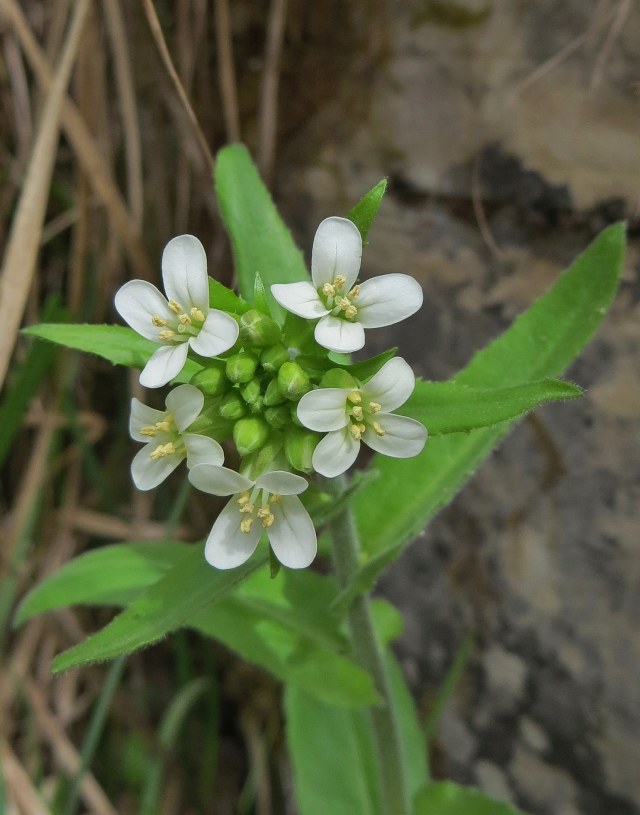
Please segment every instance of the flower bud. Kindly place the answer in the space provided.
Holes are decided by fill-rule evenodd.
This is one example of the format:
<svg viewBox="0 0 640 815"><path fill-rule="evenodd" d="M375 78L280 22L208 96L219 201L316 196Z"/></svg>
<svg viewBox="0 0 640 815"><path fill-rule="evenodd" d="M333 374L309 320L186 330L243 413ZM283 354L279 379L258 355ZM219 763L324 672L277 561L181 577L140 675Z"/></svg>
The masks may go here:
<svg viewBox="0 0 640 815"><path fill-rule="evenodd" d="M247 383L252 379L255 373L257 365L257 361L256 357L249 353L239 353L229 357L226 362L226 375L231 382L238 383Z"/></svg>
<svg viewBox="0 0 640 815"><path fill-rule="evenodd" d="M240 393L245 402L251 406L255 403L257 399L261 396L261 388L260 381L256 376L251 380L240 388Z"/></svg>
<svg viewBox="0 0 640 815"><path fill-rule="evenodd" d="M227 438L231 430L231 425L230 421L222 416L220 410L221 399L215 399L208 404L205 401L205 407L201 413L187 429L187 432L211 437L220 442Z"/></svg>
<svg viewBox="0 0 640 815"><path fill-rule="evenodd" d="M268 438L270 428L262 419L256 416L239 419L234 425L233 434L234 442L239 453L243 457L252 453L259 449L264 445Z"/></svg>
<svg viewBox="0 0 640 815"><path fill-rule="evenodd" d="M219 411L221 416L225 419L235 421L245 416L246 408L245 404L237 390L232 390L223 397L220 403Z"/></svg>
<svg viewBox="0 0 640 815"><path fill-rule="evenodd" d="M280 368L278 372L278 386L283 396L293 401L297 401L306 393L311 389L311 387L308 374L295 362L285 362Z"/></svg>
<svg viewBox="0 0 640 815"><path fill-rule="evenodd" d="M285 454L288 461L293 468L306 473L312 472L312 456L315 449L320 440L320 435L311 431L297 428L292 428L287 433L285 437Z"/></svg>
<svg viewBox="0 0 640 815"><path fill-rule="evenodd" d="M248 465L250 471L257 474L271 470L284 468L284 461L281 461L281 454L283 443L282 434L272 430L266 443L255 453L243 463Z"/></svg>
<svg viewBox="0 0 640 815"><path fill-rule="evenodd" d="M282 394L278 385L277 379L274 379L269 382L264 395L264 401L265 405L270 406L279 405L286 401L286 399Z"/></svg>
<svg viewBox="0 0 640 815"><path fill-rule="evenodd" d="M225 367L224 363L212 363L205 368L199 371L191 377L190 383L201 390L205 395L211 397L223 394L228 388L230 383L225 373Z"/></svg>
<svg viewBox="0 0 640 815"><path fill-rule="evenodd" d="M270 317L255 309L250 309L240 317L240 338L242 342L251 346L258 347L271 346L281 341L281 330L277 323Z"/></svg>
<svg viewBox="0 0 640 815"><path fill-rule="evenodd" d="M289 404L282 404L275 406L267 407L264 411L264 418L273 428L281 429L291 425L291 414Z"/></svg>
<svg viewBox="0 0 640 815"><path fill-rule="evenodd" d="M359 384L355 378L350 373L343 369L339 368L332 368L324 374L320 382L320 387L325 388L348 388L354 390L358 388Z"/></svg>
<svg viewBox="0 0 640 815"><path fill-rule="evenodd" d="M284 362L289 361L289 352L281 345L273 345L273 346L265 349L261 355L260 362L264 370L270 373L276 373Z"/></svg>

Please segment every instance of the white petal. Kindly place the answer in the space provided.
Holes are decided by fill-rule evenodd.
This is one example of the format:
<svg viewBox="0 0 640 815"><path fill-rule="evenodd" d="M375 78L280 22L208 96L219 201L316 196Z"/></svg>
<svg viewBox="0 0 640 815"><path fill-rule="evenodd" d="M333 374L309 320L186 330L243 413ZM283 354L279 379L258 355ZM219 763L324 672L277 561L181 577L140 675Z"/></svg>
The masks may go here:
<svg viewBox="0 0 640 815"><path fill-rule="evenodd" d="M314 335L317 342L324 347L337 352L348 353L354 352L364 347L364 328L357 322L352 323L346 320L327 315L321 319L315 328Z"/></svg>
<svg viewBox="0 0 640 815"><path fill-rule="evenodd" d="M204 323L197 336L190 338L189 342L194 351L202 356L213 357L223 353L231 348L235 343L238 337L239 331L238 323L228 314L216 309L209 309Z"/></svg>
<svg viewBox="0 0 640 815"><path fill-rule="evenodd" d="M242 492L252 487L254 483L235 471L225 467L198 463L190 470L188 475L189 479L194 486L204 492L219 496L226 496Z"/></svg>
<svg viewBox="0 0 640 815"><path fill-rule="evenodd" d="M169 308L166 300L159 290L149 282L140 280L132 280L120 288L116 294L114 302L117 310L124 320L138 333L144 337L155 342L159 342L159 334L162 329L152 324L152 316L158 316L173 323L176 316Z"/></svg>
<svg viewBox="0 0 640 815"><path fill-rule="evenodd" d="M287 284L272 284L271 289L272 295L283 308L305 319L317 319L329 313L328 309L323 304L314 286L307 281Z"/></svg>
<svg viewBox="0 0 640 815"><path fill-rule="evenodd" d="M292 495L284 495L278 504L271 504L271 508L274 515L274 521L267 531L272 548L277 558L284 566L295 569L307 567L314 560L317 550L317 537L311 518L299 499Z"/></svg>
<svg viewBox="0 0 640 815"><path fill-rule="evenodd" d="M415 279L407 275L399 274L390 274L364 281L361 285L360 292L354 303L358 310L357 319L365 328L373 328L382 327L394 324L412 315L421 307L423 300L423 293L420 285Z"/></svg>
<svg viewBox="0 0 640 815"><path fill-rule="evenodd" d="M348 428L327 433L315 449L312 458L312 465L315 471L326 477L334 477L343 473L352 465L358 454L360 443L353 438Z"/></svg>
<svg viewBox="0 0 640 815"><path fill-rule="evenodd" d="M208 537L205 548L205 558L213 566L220 569L229 569L234 568L246 562L255 550L260 538L263 528L259 521L255 520L248 533L242 532L240 528L241 521L245 516L241 515L236 499L232 498L219 515Z"/></svg>
<svg viewBox="0 0 640 815"><path fill-rule="evenodd" d="M304 394L298 403L297 414L302 424L309 429L321 432L326 432L336 430L346 426L349 421L346 408L347 396L351 391L347 389L335 388L321 388Z"/></svg>
<svg viewBox="0 0 640 815"><path fill-rule="evenodd" d="M140 402L136 397L131 400L131 410L129 424L129 431L132 438L137 441L148 443L150 438L140 433L140 429L146 426L153 425L157 422L164 420L166 415L165 412L154 409Z"/></svg>
<svg viewBox="0 0 640 815"><path fill-rule="evenodd" d="M153 388L162 387L178 375L184 366L187 357L188 349L187 343L181 343L174 346L161 346L156 350L148 361L140 376L140 382L144 387Z"/></svg>
<svg viewBox="0 0 640 815"><path fill-rule="evenodd" d="M398 458L406 458L414 456L421 452L427 439L427 430L421 423L413 419L388 413L380 413L375 417L385 432L385 436L379 436L368 427L363 435L363 441L374 450L388 456Z"/></svg>
<svg viewBox="0 0 640 815"><path fill-rule="evenodd" d="M415 376L409 364L403 358L397 357L385 363L382 367L366 384L362 389L363 396L367 400L380 404L382 410L389 412L405 403L415 388Z"/></svg>
<svg viewBox="0 0 640 815"><path fill-rule="evenodd" d="M162 260L162 274L165 291L169 299L175 301L188 312L191 307L196 307L206 312L209 304L209 296L206 253L200 241L192 235L181 235L171 240L164 249Z"/></svg>
<svg viewBox="0 0 640 815"><path fill-rule="evenodd" d="M175 454L154 460L150 456L159 443L155 440L146 445L137 453L132 462L131 467L132 478L136 487L140 490L144 491L152 489L159 485L180 463L184 459L184 455Z"/></svg>
<svg viewBox="0 0 640 815"><path fill-rule="evenodd" d="M188 428L199 415L202 410L204 403L204 394L197 388L188 384L182 384L171 391L167 396L165 402L168 412L172 414L176 423L177 429L182 432Z"/></svg>
<svg viewBox="0 0 640 815"><path fill-rule="evenodd" d="M260 476L256 482L256 486L269 492L282 495L294 495L299 494L307 489L308 483L306 479L295 474L285 471L271 471Z"/></svg>
<svg viewBox="0 0 640 815"><path fill-rule="evenodd" d="M358 228L348 219L337 217L331 217L322 221L316 232L313 243L311 269L312 273L313 284L317 289L325 283L332 283L337 275L342 275L346 277L345 291L349 290L357 278L360 267L362 251L362 240Z"/></svg>
<svg viewBox="0 0 640 815"><path fill-rule="evenodd" d="M217 466L221 466L224 461L224 453L220 444L212 438L198 434L185 433L182 437L187 453L187 465L190 469L199 464L205 464Z"/></svg>

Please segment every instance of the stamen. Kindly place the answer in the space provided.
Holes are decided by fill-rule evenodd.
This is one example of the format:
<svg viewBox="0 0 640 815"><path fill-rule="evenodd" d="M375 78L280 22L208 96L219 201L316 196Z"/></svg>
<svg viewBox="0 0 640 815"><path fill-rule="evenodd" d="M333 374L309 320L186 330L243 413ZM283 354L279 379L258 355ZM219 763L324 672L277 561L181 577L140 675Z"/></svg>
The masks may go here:
<svg viewBox="0 0 640 815"><path fill-rule="evenodd" d="M155 437L157 433L156 427L152 426L143 426L139 431L142 435L151 437Z"/></svg>
<svg viewBox="0 0 640 815"><path fill-rule="evenodd" d="M352 307L350 301L345 297L341 297L343 298L336 298L336 301L338 305L339 305L341 309L346 311L348 308Z"/></svg>
<svg viewBox="0 0 640 815"><path fill-rule="evenodd" d="M170 442L164 445L160 444L150 453L150 458L154 461L175 453L175 449L174 444Z"/></svg>
<svg viewBox="0 0 640 815"><path fill-rule="evenodd" d="M178 318L180 323L184 325L191 325L192 321L190 317L185 313L181 313Z"/></svg>
<svg viewBox="0 0 640 815"><path fill-rule="evenodd" d="M250 533L251 527L254 521L254 517L249 517L251 518L246 518L241 521L240 526L241 532L248 534Z"/></svg>
<svg viewBox="0 0 640 815"><path fill-rule="evenodd" d="M324 295L328 297L334 297L336 293L336 288L332 284L327 282L323 285L322 290Z"/></svg>
<svg viewBox="0 0 640 815"><path fill-rule="evenodd" d="M152 324L156 327L164 327L168 325L168 321L164 319L158 315L153 315L151 319Z"/></svg>
<svg viewBox="0 0 640 815"><path fill-rule="evenodd" d="M345 317L349 319L351 319L356 316L357 312L357 308L352 304L351 304L345 308Z"/></svg>
<svg viewBox="0 0 640 815"><path fill-rule="evenodd" d="M249 495L248 491L244 491L237 500L238 504L243 505L249 502Z"/></svg>
<svg viewBox="0 0 640 815"><path fill-rule="evenodd" d="M171 421L168 419L166 419L158 422L154 425L156 429L162 432L171 432Z"/></svg>
<svg viewBox="0 0 640 815"><path fill-rule="evenodd" d="M269 503L259 508L257 512L258 517L262 520L262 524L263 528L268 528L273 525L274 520L274 516L270 509Z"/></svg>
<svg viewBox="0 0 640 815"><path fill-rule="evenodd" d="M378 413L381 409L381 405L373 401L369 403L369 408L372 413Z"/></svg>
<svg viewBox="0 0 640 815"><path fill-rule="evenodd" d="M360 292L360 285L355 285L349 292L347 296L351 299L354 299L358 297Z"/></svg>
<svg viewBox="0 0 640 815"><path fill-rule="evenodd" d="M246 513L251 514L254 512L254 506L251 502L244 504L240 509L241 514L242 513Z"/></svg>
<svg viewBox="0 0 640 815"><path fill-rule="evenodd" d="M372 425L373 428L375 433L380 437L384 436L385 432L379 422L373 422Z"/></svg>
<svg viewBox="0 0 640 815"><path fill-rule="evenodd" d="M275 504L279 504L281 501L281 496L278 494L272 494L271 498L271 502Z"/></svg>
<svg viewBox="0 0 640 815"><path fill-rule="evenodd" d="M361 394L357 391L353 391L347 395L347 400L353 404L358 405L361 403L362 399Z"/></svg>
<svg viewBox="0 0 640 815"><path fill-rule="evenodd" d="M159 335L159 339L163 341L168 341L172 340L175 335L175 331L168 329L160 332Z"/></svg>
<svg viewBox="0 0 640 815"><path fill-rule="evenodd" d="M355 441L360 441L362 435L362 431L360 429L360 425L356 424L351 424L350 428L350 432Z"/></svg>
<svg viewBox="0 0 640 815"><path fill-rule="evenodd" d="M363 408L360 406L354 406L351 411L352 415L359 421L362 421L363 417Z"/></svg>
<svg viewBox="0 0 640 815"><path fill-rule="evenodd" d="M203 312L199 309L193 306L190 311L190 315L192 319L198 322L205 322L205 316Z"/></svg>
<svg viewBox="0 0 640 815"><path fill-rule="evenodd" d="M343 275L337 275L334 280L335 291L340 291L343 289L346 282L346 277Z"/></svg>
<svg viewBox="0 0 640 815"><path fill-rule="evenodd" d="M177 303L177 302L173 300L169 300L168 305L171 310L176 314L180 315L184 311L181 305Z"/></svg>

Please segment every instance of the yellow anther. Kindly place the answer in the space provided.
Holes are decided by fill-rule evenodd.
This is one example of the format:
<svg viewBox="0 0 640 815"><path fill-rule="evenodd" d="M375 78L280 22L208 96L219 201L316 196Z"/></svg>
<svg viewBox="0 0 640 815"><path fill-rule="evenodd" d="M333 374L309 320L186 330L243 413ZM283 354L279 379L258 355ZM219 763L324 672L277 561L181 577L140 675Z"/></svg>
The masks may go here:
<svg viewBox="0 0 640 815"><path fill-rule="evenodd" d="M369 404L369 408L372 413L378 413L381 409L381 405L378 403L371 401Z"/></svg>
<svg viewBox="0 0 640 815"><path fill-rule="evenodd" d="M269 505L260 508L257 513L258 517L261 519L263 528L269 528L273 524L274 520L274 516L270 509Z"/></svg>
<svg viewBox="0 0 640 815"><path fill-rule="evenodd" d="M145 426L139 429L140 434L151 437L155 437L157 433L156 427L152 426Z"/></svg>
<svg viewBox="0 0 640 815"><path fill-rule="evenodd" d="M168 321L158 315L153 315L151 319L152 324L157 327L164 327L168 325Z"/></svg>
<svg viewBox="0 0 640 815"><path fill-rule="evenodd" d="M346 277L343 275L337 275L334 280L335 291L341 291L346 283Z"/></svg>
<svg viewBox="0 0 640 815"><path fill-rule="evenodd" d="M240 509L241 514L242 513L246 513L251 514L254 512L254 505L251 503L247 503L243 505L242 505Z"/></svg>
<svg viewBox="0 0 640 815"><path fill-rule="evenodd" d="M277 504L279 504L281 500L281 496L278 494L272 494L271 498L271 502Z"/></svg>
<svg viewBox="0 0 640 815"><path fill-rule="evenodd" d="M322 290L324 295L328 297L334 297L336 293L335 286L328 282L323 285Z"/></svg>
<svg viewBox="0 0 640 815"><path fill-rule="evenodd" d="M269 503L265 505L260 507L257 512L258 517L262 518L266 517L270 514L270 508Z"/></svg>
<svg viewBox="0 0 640 815"><path fill-rule="evenodd" d="M254 517L249 517L251 518L246 518L241 521L240 526L241 532L248 534L250 533L251 527L254 521Z"/></svg>
<svg viewBox="0 0 640 815"><path fill-rule="evenodd" d="M249 501L249 495L248 491L244 491L237 500L238 504L243 505L248 503Z"/></svg>
<svg viewBox="0 0 640 815"><path fill-rule="evenodd" d="M352 415L359 421L362 421L363 417L363 408L360 406L354 406L351 411Z"/></svg>
<svg viewBox="0 0 640 815"><path fill-rule="evenodd" d="M347 400L353 404L358 405L361 403L362 399L361 394L357 391L353 391L347 395Z"/></svg>
<svg viewBox="0 0 640 815"><path fill-rule="evenodd" d="M385 432L379 422L373 422L372 425L373 428L375 433L380 437L384 436Z"/></svg>
<svg viewBox="0 0 640 815"><path fill-rule="evenodd" d="M171 421L168 419L158 422L154 425L156 429L162 432L170 432L171 428Z"/></svg>
<svg viewBox="0 0 640 815"><path fill-rule="evenodd" d="M356 316L357 312L357 308L353 305L351 304L345 308L345 317L349 319L351 319Z"/></svg>
<svg viewBox="0 0 640 815"><path fill-rule="evenodd" d="M351 424L350 428L350 432L355 441L360 441L362 435L362 431L360 429L360 425L356 424Z"/></svg>
<svg viewBox="0 0 640 815"><path fill-rule="evenodd" d="M185 313L181 313L178 318L180 323L184 325L191 325L192 321L190 317Z"/></svg>
<svg viewBox="0 0 640 815"><path fill-rule="evenodd" d="M166 456L174 454L176 451L173 443L170 442L164 445L158 445L150 454L150 458L153 460L157 460L165 457Z"/></svg>
<svg viewBox="0 0 640 815"><path fill-rule="evenodd" d="M360 285L356 285L349 291L348 296L350 299L354 299L358 297L360 293Z"/></svg>
<svg viewBox="0 0 640 815"><path fill-rule="evenodd" d="M345 310L351 307L351 304L347 297L342 297L340 298L336 298L336 301L339 306L342 310Z"/></svg>
<svg viewBox="0 0 640 815"><path fill-rule="evenodd" d="M163 341L170 341L175 336L175 332L173 330L167 329L168 330L164 330L159 333L159 339Z"/></svg>
<svg viewBox="0 0 640 815"><path fill-rule="evenodd" d="M190 315L192 319L198 322L204 322L205 316L203 312L199 309L193 306L190 311Z"/></svg>
<svg viewBox="0 0 640 815"><path fill-rule="evenodd" d="M175 301L173 300L169 300L168 305L171 310L176 314L180 314L184 312L182 306Z"/></svg>

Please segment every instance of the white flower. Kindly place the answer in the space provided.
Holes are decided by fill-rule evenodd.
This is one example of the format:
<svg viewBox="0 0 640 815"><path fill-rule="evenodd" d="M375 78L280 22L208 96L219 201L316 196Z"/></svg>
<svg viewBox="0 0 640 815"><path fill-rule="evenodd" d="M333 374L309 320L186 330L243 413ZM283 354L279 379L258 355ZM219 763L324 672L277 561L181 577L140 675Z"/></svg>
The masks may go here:
<svg viewBox="0 0 640 815"><path fill-rule="evenodd" d="M162 277L168 301L151 282L139 280L130 281L120 288L115 297L116 308L125 321L143 337L161 344L148 361L140 376L140 384L152 388L162 386L178 375L185 363L189 348L201 356L214 357L226 351L234 345L240 331L235 320L223 311L210 308L206 256L203 246L195 236L183 235L171 240L164 249L162 260Z"/></svg>
<svg viewBox="0 0 640 815"><path fill-rule="evenodd" d="M272 549L280 562L290 568L304 568L313 561L317 550L316 532L310 517L297 495L305 490L309 484L303 477L284 471L273 471L263 474L254 481L228 468L201 464L190 470L188 479L200 490L218 496L233 495L215 522L206 542L205 557L210 564L219 569L229 569L241 565L253 554L263 531L267 533Z"/></svg>
<svg viewBox="0 0 640 815"><path fill-rule="evenodd" d="M312 430L327 433L314 450L311 466L319 473L327 477L334 477L346 471L355 461L362 441L377 452L393 457L404 458L415 456L422 450L427 438L427 429L416 420L391 413L408 399L415 386L415 377L409 365L401 358L392 358L360 389L327 388L311 391L303 396L298 405L297 413L302 424Z"/></svg>
<svg viewBox="0 0 640 815"><path fill-rule="evenodd" d="M193 386L185 384L177 387L168 394L165 403L168 411L160 411L144 405L137 398L132 399L129 430L131 437L136 441L147 442L134 458L131 465L132 479L139 490L149 490L157 486L186 458L188 467L204 463L219 465L224 462L224 453L218 442L206 436L185 432L202 411L204 400L202 392Z"/></svg>
<svg viewBox="0 0 640 815"><path fill-rule="evenodd" d="M338 217L331 217L324 220L319 226L314 239L311 264L312 282L271 285L272 294L281 306L295 314L307 319L319 319L314 332L316 342L332 351L350 353L361 349L365 343L364 329L388 326L409 317L419 309L423 301L422 289L415 279L405 274L390 274L371 279L356 285L362 253L362 242L359 230L350 220Z"/></svg>

